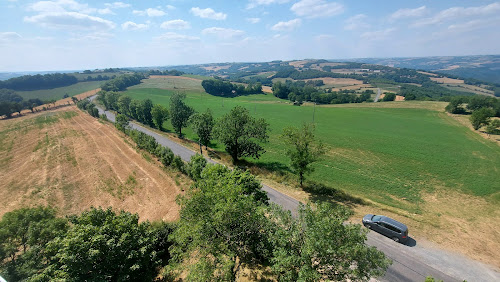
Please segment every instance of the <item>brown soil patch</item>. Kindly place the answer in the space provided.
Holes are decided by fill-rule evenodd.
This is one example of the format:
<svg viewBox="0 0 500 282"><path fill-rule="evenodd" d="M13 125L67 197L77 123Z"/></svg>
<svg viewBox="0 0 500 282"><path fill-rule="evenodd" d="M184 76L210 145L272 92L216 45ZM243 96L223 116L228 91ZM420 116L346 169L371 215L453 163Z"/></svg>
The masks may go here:
<svg viewBox="0 0 500 282"><path fill-rule="evenodd" d="M262 86L262 91L265 93L273 93L272 88L273 87L267 86Z"/></svg>
<svg viewBox="0 0 500 282"><path fill-rule="evenodd" d="M310 80L323 80L323 82L327 85L359 85L363 84L363 81L358 80L349 78L338 78L325 77L321 78L315 78Z"/></svg>
<svg viewBox="0 0 500 282"><path fill-rule="evenodd" d="M164 78L179 79L183 79L197 81L201 81L200 79L192 78L193 77L177 76L161 75L151 75L150 78Z"/></svg>
<svg viewBox="0 0 500 282"><path fill-rule="evenodd" d="M300 60L298 61L293 61L289 62L289 66L290 65L296 68L300 67L304 67L303 66L310 61L306 60Z"/></svg>
<svg viewBox="0 0 500 282"><path fill-rule="evenodd" d="M440 69L443 70L452 70L460 68L460 66L458 65L452 65L446 68Z"/></svg>
<svg viewBox="0 0 500 282"><path fill-rule="evenodd" d="M394 102L395 101L405 101L405 97L400 95L396 95ZM381 94L379 98L379 102L380 101L385 97L385 94Z"/></svg>
<svg viewBox="0 0 500 282"><path fill-rule="evenodd" d="M75 105L48 112L39 113L14 119L0 121L0 202L0 215L18 208L37 205L50 205L58 208L62 215L75 214L94 206L111 207L139 214L141 220L161 220L173 221L179 217L179 208L175 202L175 198L181 191L181 183L189 183L187 179L180 175L172 177L175 173L168 173L151 157L146 159L141 151L137 151L130 140L110 124L101 122L78 110ZM57 116L55 121L43 123Z"/></svg>
<svg viewBox="0 0 500 282"><path fill-rule="evenodd" d="M444 77L440 78L434 77L429 78L433 81L440 83L447 84L464 84L464 80L455 79L451 78Z"/></svg>
<svg viewBox="0 0 500 282"><path fill-rule="evenodd" d="M212 66L200 67L202 68L209 71L218 71L224 69L228 69L232 66L230 65L225 65L221 66Z"/></svg>

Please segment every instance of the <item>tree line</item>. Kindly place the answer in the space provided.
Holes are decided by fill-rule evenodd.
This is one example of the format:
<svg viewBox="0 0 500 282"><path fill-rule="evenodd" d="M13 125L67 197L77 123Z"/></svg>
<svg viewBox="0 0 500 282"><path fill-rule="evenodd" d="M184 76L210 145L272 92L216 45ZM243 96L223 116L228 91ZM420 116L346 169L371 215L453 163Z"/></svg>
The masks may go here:
<svg viewBox="0 0 500 282"><path fill-rule="evenodd" d="M5 115L8 119L13 115L11 114L18 112L20 116L22 110L29 109L33 112L35 107L39 106L45 103L38 98L25 100L19 95L15 91L8 89L0 89L0 117Z"/></svg>
<svg viewBox="0 0 500 282"><path fill-rule="evenodd" d="M132 74L125 74L108 81L100 88L105 91L122 91L126 89L127 87L135 85L140 84L141 80L145 78L144 74L140 73L136 73Z"/></svg>
<svg viewBox="0 0 500 282"><path fill-rule="evenodd" d="M47 74L43 75L39 74L35 75L26 75L9 79L4 81L0 81L0 89L3 88L10 89L18 91L28 91L45 89L49 89L77 84L78 80L75 76L67 74L57 73Z"/></svg>
<svg viewBox="0 0 500 282"><path fill-rule="evenodd" d="M452 97L445 109L448 112L454 114L470 114L470 120L472 125L475 130L478 130L484 126L486 126L486 132L490 134L500 134L500 119L491 119L494 117L500 117L500 100L496 98L476 95L474 96L464 96Z"/></svg>
<svg viewBox="0 0 500 282"><path fill-rule="evenodd" d="M167 70L163 71L159 70L150 70L148 73L148 75L160 75L177 76L181 76L185 73L184 72L173 69L175 70Z"/></svg>
<svg viewBox="0 0 500 282"><path fill-rule="evenodd" d="M256 94L262 94L262 84L260 83L250 84L245 87L244 85L240 84L234 84L230 82L219 79L210 79L208 80L203 80L202 85L204 89L207 93L215 96L228 97L234 97L243 95Z"/></svg>
<svg viewBox="0 0 500 282"><path fill-rule="evenodd" d="M274 83L272 87L273 95L282 99L287 99L293 102L300 104L305 101L309 101L321 104L333 104L354 103L371 102L371 94L374 94L372 90L366 90L358 96L354 90L342 90L337 92L330 89L322 90L312 86L316 84L302 81L297 81L293 82L287 79L284 83L278 81Z"/></svg>

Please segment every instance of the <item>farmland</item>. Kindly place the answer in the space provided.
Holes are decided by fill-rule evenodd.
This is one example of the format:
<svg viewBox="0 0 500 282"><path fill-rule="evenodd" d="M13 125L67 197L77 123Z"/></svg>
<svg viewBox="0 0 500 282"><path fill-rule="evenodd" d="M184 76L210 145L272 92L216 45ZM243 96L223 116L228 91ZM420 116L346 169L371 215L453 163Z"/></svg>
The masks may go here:
<svg viewBox="0 0 500 282"><path fill-rule="evenodd" d="M42 100L48 100L55 99L57 100L62 99L65 94L68 94L69 97L94 89L99 88L103 81L91 81L89 82L79 82L75 84L69 86L56 88L52 89L39 90L29 91L17 91L16 93L20 95L25 100L33 98L38 98Z"/></svg>
<svg viewBox="0 0 500 282"><path fill-rule="evenodd" d="M120 133L110 124L102 123L72 106L57 110L28 115L0 122L0 197L0 215L18 208L39 205L48 205L58 208L62 215L75 214L94 206L111 207L140 214L141 220L175 220L178 216L178 207L175 201L175 196L180 193L184 177L161 169L149 156L150 162Z"/></svg>
<svg viewBox="0 0 500 282"><path fill-rule="evenodd" d="M237 105L245 106L254 116L264 118L271 124L270 142L265 145L267 153L256 163L264 167L275 167L286 166L288 161L284 154L284 145L280 137L283 128L290 126L297 126L304 122L312 122L314 112L317 135L328 147L327 157L315 166L316 170L310 177L327 185L383 204L417 213L421 212L423 194L431 192L438 186L482 197L496 203L500 202L498 171L500 167L500 148L495 144L479 137L442 112L424 108L406 108L413 103L405 102L403 108L388 108L371 104L355 106L309 106L295 107L270 95L253 95L228 99L211 96L200 92L198 87L193 91L185 90L187 94L187 103L200 112L209 107L217 118ZM169 98L175 89L150 89L148 85L158 86L158 78L153 78L138 86L133 87L125 93L135 99L151 98L153 102L168 105ZM178 78L175 86L181 89L189 88L193 81L185 82ZM187 138L196 138L190 129L186 129ZM219 150L224 149L216 142L213 147ZM166 128L173 131L171 125L167 123ZM432 107L437 102L427 102ZM415 102L417 106L423 102Z"/></svg>

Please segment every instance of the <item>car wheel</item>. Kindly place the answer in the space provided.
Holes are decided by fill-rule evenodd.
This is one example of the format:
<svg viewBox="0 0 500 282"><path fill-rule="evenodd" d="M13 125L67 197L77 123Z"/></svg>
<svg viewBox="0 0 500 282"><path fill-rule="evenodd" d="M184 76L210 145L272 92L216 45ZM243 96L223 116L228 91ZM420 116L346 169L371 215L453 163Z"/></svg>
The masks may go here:
<svg viewBox="0 0 500 282"><path fill-rule="evenodd" d="M393 237L392 239L396 242L398 242L399 244L400 240L398 237Z"/></svg>

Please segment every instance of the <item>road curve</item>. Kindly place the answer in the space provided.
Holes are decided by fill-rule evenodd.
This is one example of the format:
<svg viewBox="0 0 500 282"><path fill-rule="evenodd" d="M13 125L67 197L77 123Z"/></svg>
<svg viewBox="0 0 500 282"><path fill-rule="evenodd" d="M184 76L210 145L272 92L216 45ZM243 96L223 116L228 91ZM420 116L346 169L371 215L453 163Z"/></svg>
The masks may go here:
<svg viewBox="0 0 500 282"><path fill-rule="evenodd" d="M368 237L367 244L373 246L382 251L393 260L393 264L388 268L385 276L378 279L380 281L424 281L428 275L446 282L451 281L463 281L464 279L468 281L500 281L500 273L494 270L489 266L466 258L460 255L444 251L413 240L407 245L399 244L384 236L374 232L369 232ZM180 156L185 161L190 161L191 156L197 153L173 141L168 138L134 122L129 122L131 127L154 137L158 143L171 149L175 154ZM267 192L270 201L275 203L292 212L296 215L300 202L293 198L279 192L268 186L263 184L263 190ZM115 115L109 111L105 111L101 108L97 107L100 114L105 114L110 121L115 122ZM215 164L214 160L207 158L207 161ZM94 95L91 100L95 99Z"/></svg>

